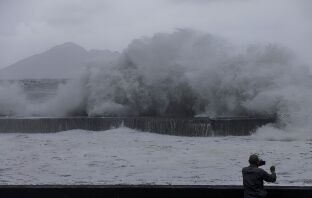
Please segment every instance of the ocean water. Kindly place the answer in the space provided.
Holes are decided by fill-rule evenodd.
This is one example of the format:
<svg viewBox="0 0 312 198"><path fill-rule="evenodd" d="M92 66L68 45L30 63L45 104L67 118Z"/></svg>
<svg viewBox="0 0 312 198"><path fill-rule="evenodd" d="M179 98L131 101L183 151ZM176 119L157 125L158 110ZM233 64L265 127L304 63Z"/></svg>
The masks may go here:
<svg viewBox="0 0 312 198"><path fill-rule="evenodd" d="M28 99L33 101L40 102L47 100L52 97L56 95L58 87L60 84L64 84L68 81L65 79L25 79L27 80L23 80L17 81L21 86L25 92L25 95L26 93Z"/></svg>
<svg viewBox="0 0 312 198"><path fill-rule="evenodd" d="M268 185L285 185L312 186L312 179L312 140L302 139L295 140L275 141L256 136L226 137L180 137L141 132L126 128L119 128L106 131L97 132L78 130L67 131L58 133L38 134L15 133L11 134L0 134L0 184L177 184L200 185L209 184L213 185L242 184L241 168L248 165L248 158L251 153L257 153L268 163L263 168L268 171L271 164L275 165L278 179L276 183Z"/></svg>

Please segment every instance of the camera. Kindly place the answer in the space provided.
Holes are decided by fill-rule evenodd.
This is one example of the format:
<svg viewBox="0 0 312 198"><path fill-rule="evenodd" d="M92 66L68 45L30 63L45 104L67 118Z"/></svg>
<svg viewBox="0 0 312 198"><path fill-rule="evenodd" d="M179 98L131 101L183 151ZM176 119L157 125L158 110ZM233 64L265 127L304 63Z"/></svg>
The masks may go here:
<svg viewBox="0 0 312 198"><path fill-rule="evenodd" d="M266 164L266 161L265 161L261 159L259 159L259 161L258 166L262 166Z"/></svg>

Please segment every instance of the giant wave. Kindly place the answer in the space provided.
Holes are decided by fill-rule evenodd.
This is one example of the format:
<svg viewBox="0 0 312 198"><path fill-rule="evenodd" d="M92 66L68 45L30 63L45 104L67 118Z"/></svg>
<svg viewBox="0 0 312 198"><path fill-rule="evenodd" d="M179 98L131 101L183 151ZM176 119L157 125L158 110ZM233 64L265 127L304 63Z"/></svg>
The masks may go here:
<svg viewBox="0 0 312 198"><path fill-rule="evenodd" d="M103 64L99 66L86 67L85 72L75 80L60 85L55 96L41 103L34 103L28 101L20 87L15 84L1 84L0 89L0 114L12 116L65 116L82 114L92 116L175 116L182 117L205 116L273 116L279 118L276 126L286 131L301 131L301 133L310 134L312 114L312 80L308 66L301 63L296 58L295 53L285 47L275 44L253 44L246 47L237 46L220 37L187 29L183 29L170 33L158 33L153 36L133 40L115 61ZM265 127L259 130L268 130Z"/></svg>

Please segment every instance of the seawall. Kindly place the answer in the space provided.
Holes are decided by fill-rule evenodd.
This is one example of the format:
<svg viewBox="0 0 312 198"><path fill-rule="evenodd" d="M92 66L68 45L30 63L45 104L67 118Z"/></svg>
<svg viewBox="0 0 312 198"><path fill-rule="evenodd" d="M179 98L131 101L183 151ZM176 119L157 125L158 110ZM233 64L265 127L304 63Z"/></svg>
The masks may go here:
<svg viewBox="0 0 312 198"><path fill-rule="evenodd" d="M205 198L209 197L218 198L243 198L243 190L242 186L208 186L204 185L200 186L196 185L183 186L175 185L111 185L53 185L17 186L8 186L0 186L0 197L11 198L29 197L34 198L43 198L41 197L50 198L63 197L69 198L73 197L78 198L96 198L104 197L125 198L132 197L139 198L143 197L156 198L162 197L163 198ZM271 186L267 188L268 194L267 198L312 198L312 187Z"/></svg>
<svg viewBox="0 0 312 198"><path fill-rule="evenodd" d="M173 118L151 117L63 117L61 118L0 118L0 133L20 132L31 133L43 133L56 132L77 129L96 131L106 130L122 126L138 130L170 135L187 136L225 136L232 135L230 136L250 135L259 127L268 123L274 123L274 118L254 118L248 117L226 118L217 118L211 119L207 117L197 118Z"/></svg>

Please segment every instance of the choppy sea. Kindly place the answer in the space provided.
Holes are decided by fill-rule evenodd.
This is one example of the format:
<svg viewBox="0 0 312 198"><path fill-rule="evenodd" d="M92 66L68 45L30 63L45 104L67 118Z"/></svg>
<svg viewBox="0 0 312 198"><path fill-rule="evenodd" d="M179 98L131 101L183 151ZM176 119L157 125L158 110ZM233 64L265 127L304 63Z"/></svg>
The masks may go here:
<svg viewBox="0 0 312 198"><path fill-rule="evenodd" d="M126 128L119 128L106 131L96 132L77 130L45 134L26 134L22 133L0 134L0 184L187 184L191 185L200 184L218 184L222 185L229 184L242 184L241 168L248 165L248 158L251 153L257 153L268 163L262 168L268 171L271 165L276 165L278 181L271 185L287 185L312 186L312 140L275 141L262 139L253 136L231 137L182 137L163 135L141 132Z"/></svg>

